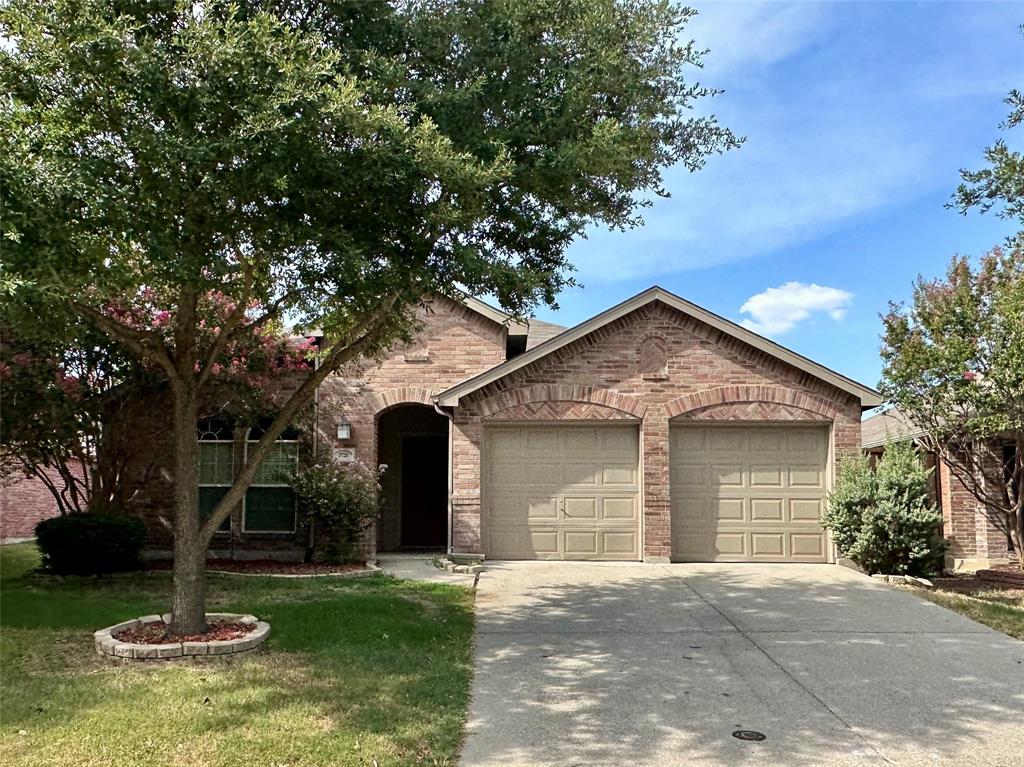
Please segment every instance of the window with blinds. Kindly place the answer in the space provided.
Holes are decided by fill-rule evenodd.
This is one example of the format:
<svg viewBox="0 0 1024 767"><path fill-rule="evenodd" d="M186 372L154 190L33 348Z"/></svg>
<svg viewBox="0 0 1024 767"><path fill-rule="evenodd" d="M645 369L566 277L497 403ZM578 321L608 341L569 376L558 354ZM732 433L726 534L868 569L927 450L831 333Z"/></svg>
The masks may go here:
<svg viewBox="0 0 1024 767"><path fill-rule="evenodd" d="M296 526L296 497L291 485L299 461L299 443L294 440L279 440L274 445L257 472L253 482L246 494L243 531L261 533L289 533L294 531ZM254 441L248 443L250 450L255 445Z"/></svg>
<svg viewBox="0 0 1024 767"><path fill-rule="evenodd" d="M198 508L201 521L207 519L219 502L228 491L233 483L234 475L233 441L221 439L202 433L199 440L198 471ZM230 516L218 527L218 532L230 532Z"/></svg>

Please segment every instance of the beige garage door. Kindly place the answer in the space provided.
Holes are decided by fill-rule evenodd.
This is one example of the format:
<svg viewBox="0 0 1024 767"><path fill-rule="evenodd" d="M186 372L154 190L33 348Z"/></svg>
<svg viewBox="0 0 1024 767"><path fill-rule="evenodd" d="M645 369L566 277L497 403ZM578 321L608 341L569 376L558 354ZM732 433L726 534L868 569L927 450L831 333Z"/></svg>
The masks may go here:
<svg viewBox="0 0 1024 767"><path fill-rule="evenodd" d="M608 425L560 425L486 427L484 444L483 531L486 556L497 559L548 559L635 560L640 558L640 519L638 483L638 429L634 426Z"/></svg>
<svg viewBox="0 0 1024 767"><path fill-rule="evenodd" d="M819 523L826 492L828 429L823 426L796 426L788 425L676 426L671 431L671 481L673 557L679 561L827 562L827 539Z"/></svg>

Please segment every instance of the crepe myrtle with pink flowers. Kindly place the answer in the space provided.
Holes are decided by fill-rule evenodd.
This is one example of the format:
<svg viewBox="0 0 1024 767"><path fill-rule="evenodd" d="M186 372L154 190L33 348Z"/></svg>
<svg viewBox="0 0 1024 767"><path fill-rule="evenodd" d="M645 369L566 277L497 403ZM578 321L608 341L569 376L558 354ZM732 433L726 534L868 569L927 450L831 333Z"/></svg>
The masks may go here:
<svg viewBox="0 0 1024 767"><path fill-rule="evenodd" d="M84 322L74 321L60 332L33 310L20 318L14 302L0 307L0 383L4 391L4 442L0 459L0 472L5 477L17 474L37 478L50 493L59 513L118 513L130 505L122 475L135 450L136 441L157 439L160 434L104 428L116 422L151 423L134 412L146 408L146 392L151 396L164 386L159 371L135 361L108 344L103 336ZM316 338L290 335L273 323L267 323L251 334L239 335L211 365L211 390L199 406L200 418L229 417L233 422L254 424L276 412L280 399L273 381L310 370L317 347ZM105 311L130 327L169 334L172 312L161 307L154 290L146 288L132 305L109 302ZM203 316L198 323L202 333L217 334L219 324L234 308L223 294L209 293L198 303ZM152 429L163 431L163 424L151 424Z"/></svg>
<svg viewBox="0 0 1024 767"><path fill-rule="evenodd" d="M918 279L910 306L893 305L885 316L882 355L885 365L880 389L923 434L919 439L929 451L934 451L977 500L987 516L1007 536L1019 562L1024 563L1024 249L1011 246L1007 251L997 247L972 264L968 257L954 257L944 279Z"/></svg>

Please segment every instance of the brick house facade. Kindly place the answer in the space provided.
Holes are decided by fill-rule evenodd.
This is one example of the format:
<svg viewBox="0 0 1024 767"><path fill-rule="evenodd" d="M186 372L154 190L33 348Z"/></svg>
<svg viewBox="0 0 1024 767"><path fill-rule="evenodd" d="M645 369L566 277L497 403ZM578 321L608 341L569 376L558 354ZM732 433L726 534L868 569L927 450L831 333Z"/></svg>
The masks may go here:
<svg viewBox="0 0 1024 767"><path fill-rule="evenodd" d="M328 450L337 459L384 465L385 513L365 537L362 554L369 559L385 549L434 549L502 556L490 543L500 522L519 531L514 556L664 560L680 557L761 561L834 561L834 554L810 509L820 508L840 457L860 449L860 412L881 403L878 393L658 288L652 288L570 330L537 322L536 331L479 302L434 298L420 312L422 331L413 343L393 348L380 363L354 365L323 383L316 405L317 439L302 450ZM214 556L299 558L309 535L299 526L273 534L247 534L244 507L213 543ZM140 512L154 520L165 514L167 470L155 445L146 452L149 489L137 492ZM705 440L713 462L705 466L678 446L692 439ZM680 551L685 524L709 541L696 555ZM234 461L244 460L244 435L235 434ZM521 473L510 486L498 483L514 464ZM688 494L676 490L690 475L701 478ZM154 533L154 549L167 548L166 533ZM580 445L579 453L557 446Z"/></svg>

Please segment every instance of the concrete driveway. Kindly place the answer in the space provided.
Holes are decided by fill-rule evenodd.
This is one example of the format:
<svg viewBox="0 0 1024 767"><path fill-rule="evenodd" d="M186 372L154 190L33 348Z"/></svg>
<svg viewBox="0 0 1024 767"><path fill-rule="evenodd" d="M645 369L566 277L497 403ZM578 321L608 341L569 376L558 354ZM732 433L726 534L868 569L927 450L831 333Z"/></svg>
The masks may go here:
<svg viewBox="0 0 1024 767"><path fill-rule="evenodd" d="M530 562L489 564L479 583L475 680L462 767L490 765L860 765L899 764L1024 765L1024 644L918 598L836 565L643 565ZM735 730L755 730L767 735L760 743L732 738Z"/></svg>

